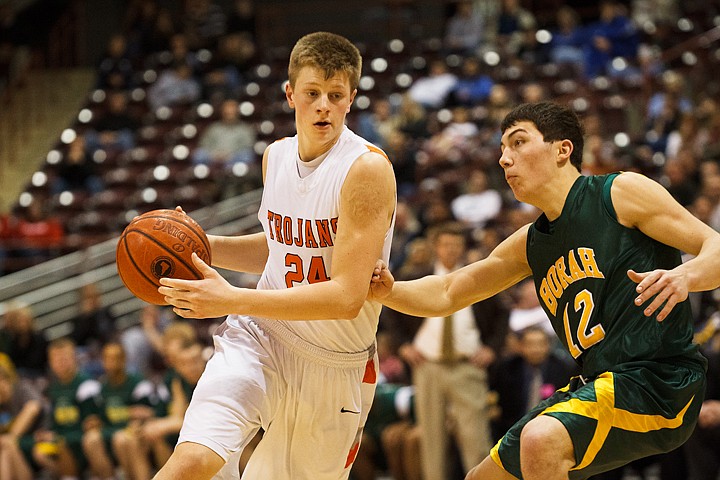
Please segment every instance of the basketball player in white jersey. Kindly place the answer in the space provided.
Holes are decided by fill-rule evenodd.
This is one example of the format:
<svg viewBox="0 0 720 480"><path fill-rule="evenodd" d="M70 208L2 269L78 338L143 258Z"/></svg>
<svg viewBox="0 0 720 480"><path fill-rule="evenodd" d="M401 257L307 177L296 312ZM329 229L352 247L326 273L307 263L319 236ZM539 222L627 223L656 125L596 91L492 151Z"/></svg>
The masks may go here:
<svg viewBox="0 0 720 480"><path fill-rule="evenodd" d="M224 479L238 474L235 459L261 427L265 433L245 469L243 479L334 480L348 478L375 389L377 365L374 342L381 304L365 300L377 257L388 259L393 227L397 192L392 167L384 153L345 127L345 118L356 94L361 68L360 53L346 38L321 31L302 37L291 51L286 99L295 112L297 135L271 144L263 156L264 193L258 216L265 232L235 237L210 236L213 266L244 272L262 273L257 289L235 288L196 256L192 259L206 278L196 281L163 279L160 291L178 314L191 319L230 315L214 337L215 351L193 395L175 451L156 479L209 479L219 471Z"/></svg>

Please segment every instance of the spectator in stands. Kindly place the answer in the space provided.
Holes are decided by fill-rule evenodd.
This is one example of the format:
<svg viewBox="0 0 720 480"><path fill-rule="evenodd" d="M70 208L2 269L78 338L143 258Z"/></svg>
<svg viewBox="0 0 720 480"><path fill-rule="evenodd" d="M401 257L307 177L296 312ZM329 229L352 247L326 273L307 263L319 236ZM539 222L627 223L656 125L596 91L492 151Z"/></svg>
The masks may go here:
<svg viewBox="0 0 720 480"><path fill-rule="evenodd" d="M205 98L214 103L225 98L236 98L240 96L247 72L256 54L256 46L250 34L237 32L224 35L219 40L217 51L207 68L202 81Z"/></svg>
<svg viewBox="0 0 720 480"><path fill-rule="evenodd" d="M389 100L385 98L378 98L372 102L370 111L361 112L358 116L358 120L357 133L370 142L384 149L388 146L390 135L397 130L399 121L398 117L393 115L393 109Z"/></svg>
<svg viewBox="0 0 720 480"><path fill-rule="evenodd" d="M406 256L408 243L418 236L420 231L420 224L410 203L405 199L399 197L395 215L395 227L391 249L390 264L398 267L403 264Z"/></svg>
<svg viewBox="0 0 720 480"><path fill-rule="evenodd" d="M487 455L492 445L486 408L487 394L487 368L501 352L507 330L507 311L496 296L471 306L452 317L423 319L413 337L400 341L400 355L411 366L417 411L417 422L423 433L421 440L421 462L425 478L441 480L447 478L448 470L447 454L449 450L450 438L454 437L461 454L465 472ZM466 241L462 226L452 223L439 226L431 235L436 258L436 262L429 273L454 271L465 263ZM452 425L452 436L448 428L448 423Z"/></svg>
<svg viewBox="0 0 720 480"><path fill-rule="evenodd" d="M79 311L77 316L72 319L73 327L72 337L77 346L90 346L107 342L114 338L116 333L115 324L115 320L112 315L108 306L103 305L101 293L95 283L89 283L80 287L78 291L79 297Z"/></svg>
<svg viewBox="0 0 720 480"><path fill-rule="evenodd" d="M227 32L240 32L249 34L254 41L257 37L256 15L254 0L233 0L227 16Z"/></svg>
<svg viewBox="0 0 720 480"><path fill-rule="evenodd" d="M92 473L101 479L112 478L115 472L113 457L127 478L141 480L148 480L151 475L151 467L149 459L135 432L146 421L154 416L156 407L155 386L148 380L137 374L127 373L125 351L120 343L111 342L105 344L102 349L102 363L105 375L101 378L102 425L88 430L83 435L82 445Z"/></svg>
<svg viewBox="0 0 720 480"><path fill-rule="evenodd" d="M156 0L133 0L129 6L124 21L124 27L128 41L128 50L132 58L142 58L153 53L170 49L170 39L177 31L170 11L160 6Z"/></svg>
<svg viewBox="0 0 720 480"><path fill-rule="evenodd" d="M16 225L17 221L16 217L9 212L2 211L4 212L0 212L0 276L4 276L6 273L10 273L11 269L6 267L6 260L14 247L14 240L16 236Z"/></svg>
<svg viewBox="0 0 720 480"><path fill-rule="evenodd" d="M50 259L56 256L64 238L64 229L61 223L46 212L46 203L40 198L34 198L19 216L15 231L16 235L16 244L15 255L22 258L25 262L24 268Z"/></svg>
<svg viewBox="0 0 720 480"><path fill-rule="evenodd" d="M82 450L82 437L84 432L100 426L100 383L79 371L74 341L62 337L50 343L47 350L51 378L47 390L47 395L50 405L52 422L49 429L37 432L33 456L36 462L54 475L63 478L79 478L88 464Z"/></svg>
<svg viewBox="0 0 720 480"><path fill-rule="evenodd" d="M491 88L489 99L488 97L488 105L487 126L492 127L499 126L502 119L511 110L514 103L514 99L510 91L506 85L497 83ZM493 140L493 144L497 143L498 147L500 142L500 137L496 136L497 140Z"/></svg>
<svg viewBox="0 0 720 480"><path fill-rule="evenodd" d="M131 114L128 108L128 97L126 92L118 90L109 92L107 96L107 108L84 134L88 151L92 153L101 148L105 150L126 151L135 147L135 135L141 124L138 118Z"/></svg>
<svg viewBox="0 0 720 480"><path fill-rule="evenodd" d="M497 23L497 45L511 60L522 58L520 57L533 59L529 56L534 52L536 45L535 32L536 34L536 19L534 14L530 11L522 7L520 0L502 0L501 7Z"/></svg>
<svg viewBox="0 0 720 480"><path fill-rule="evenodd" d="M587 78L594 78L600 75L612 74L616 75L622 73L614 70L611 64L612 58L621 57L631 62L636 59L639 40L637 29L627 14L626 8L616 0L602 0L600 4L600 16L599 20L590 24L584 29L586 33L584 45L585 55L585 74Z"/></svg>
<svg viewBox="0 0 720 480"><path fill-rule="evenodd" d="M584 39L579 15L575 9L567 5L563 5L557 11L555 16L556 26L551 32L552 36L549 46L549 60L555 64L572 66L579 75L583 70L584 54L583 49Z"/></svg>
<svg viewBox="0 0 720 480"><path fill-rule="evenodd" d="M456 3L456 10L448 20L445 29L443 41L443 46L446 53L455 53L463 55L474 55L483 42L484 31L482 19L473 9L473 2L469 0L461 0Z"/></svg>
<svg viewBox="0 0 720 480"><path fill-rule="evenodd" d="M132 61L128 54L127 45L127 40L124 34L118 33L111 36L108 42L105 52L97 64L97 78L96 87L104 89L124 90L128 90L135 86L134 79L134 71Z"/></svg>
<svg viewBox="0 0 720 480"><path fill-rule="evenodd" d="M161 399L160 407L157 411L157 416L146 421L138 427L137 433L144 447L152 453L156 465L163 465L170 456L182 426L183 418L193 392L207 361L203 354L203 346L195 339L185 333L180 329L176 330L168 328L164 335L165 346L164 351L166 362L170 367L163 381L165 394Z"/></svg>
<svg viewBox="0 0 720 480"><path fill-rule="evenodd" d="M439 172L435 170L436 164L445 164L452 163L453 170L457 164L462 164L463 159L471 145L474 137L479 133L478 127L471 117L469 107L457 106L452 109L450 121L448 122L424 144L423 149L429 156L428 164L424 165L425 169L433 170L437 175Z"/></svg>
<svg viewBox="0 0 720 480"><path fill-rule="evenodd" d="M214 49L217 44L217 40L226 33L227 25L227 17L223 8L212 0L185 0L181 20L184 33L188 36L189 44L193 50L204 48Z"/></svg>
<svg viewBox="0 0 720 480"><path fill-rule="evenodd" d="M407 384L409 380L405 366L397 351L397 345L395 344L394 337L390 332L384 331L379 331L377 335L377 348L379 360L379 371L380 377L379 383Z"/></svg>
<svg viewBox="0 0 720 480"><path fill-rule="evenodd" d="M675 94L668 94L662 103L662 110L656 115L649 115L645 125L645 143L655 152L663 153L666 151L668 138L671 133L679 128L682 116L681 98Z"/></svg>
<svg viewBox="0 0 720 480"><path fill-rule="evenodd" d="M67 152L60 163L57 168L56 174L51 181L51 190L54 195L66 191L79 192L85 194L93 194L98 193L103 190L104 184L101 177L98 172L97 164L93 160L92 156L86 147L87 143L84 135L79 135L69 144Z"/></svg>
<svg viewBox="0 0 720 480"><path fill-rule="evenodd" d="M462 222L468 229L483 228L487 222L497 217L501 210L502 206L502 197L498 191L489 187L487 175L483 169L475 168L470 173L463 187L463 193L452 200L451 207L455 219Z"/></svg>
<svg viewBox="0 0 720 480"><path fill-rule="evenodd" d="M548 97L546 89L540 82L534 81L523 83L519 90L520 103L535 103L548 100Z"/></svg>
<svg viewBox="0 0 720 480"><path fill-rule="evenodd" d="M701 158L703 152L704 140L703 136L699 127L699 121L693 110L683 113L678 126L668 135L665 153L666 157L670 159L680 157L684 151L688 156L694 159L693 161L697 164L697 159Z"/></svg>
<svg viewBox="0 0 720 480"><path fill-rule="evenodd" d="M686 88L686 83L680 74L673 70L667 70L660 76L661 90L654 92L648 101L646 117L647 122L652 122L664 116L667 108L668 104L676 103L678 109L683 115L690 114L693 108L693 103L687 95Z"/></svg>
<svg viewBox="0 0 720 480"><path fill-rule="evenodd" d="M500 417L493 421L494 440L498 439L531 408L550 396L558 389L566 385L570 376L578 370L564 358L556 357L552 350L551 338L544 327L538 326L529 326L519 332L519 352L501 360L491 367L491 389L498 394L498 404L500 408Z"/></svg>
<svg viewBox="0 0 720 480"><path fill-rule="evenodd" d="M4 480L32 480L33 474L31 460L34 433L42 423L44 418L42 393L31 383L19 377L11 360L6 354L0 353L0 477Z"/></svg>
<svg viewBox="0 0 720 480"><path fill-rule="evenodd" d="M488 75L482 72L480 60L474 56L470 56L463 59L461 73L455 86L450 93L447 100L448 106L460 105L468 107L473 107L486 102L494 84L494 80Z"/></svg>
<svg viewBox="0 0 720 480"><path fill-rule="evenodd" d="M163 71L155 82L148 88L147 95L147 100L153 112L162 107L186 106L200 99L201 95L201 84L193 75L192 67L189 63L181 61L169 68Z"/></svg>
<svg viewBox="0 0 720 480"><path fill-rule="evenodd" d="M202 164L231 168L235 163L251 163L255 159L254 146L256 139L256 134L252 126L243 121L239 117L239 106L236 99L227 99L222 102L219 108L220 112L220 118L207 127L201 134L198 146L193 153L193 163Z"/></svg>
<svg viewBox="0 0 720 480"><path fill-rule="evenodd" d="M430 271L433 260L433 249L428 239L424 236L420 236L414 238L407 243L405 256L403 262L399 264L398 273L398 277L405 280L419 278L425 272Z"/></svg>
<svg viewBox="0 0 720 480"><path fill-rule="evenodd" d="M12 302L7 305L5 316L5 329L9 338L9 349L8 354L20 376L30 378L38 378L44 375L47 367L47 342L42 332L37 330L34 323L35 319L30 307L21 303Z"/></svg>
<svg viewBox="0 0 720 480"><path fill-rule="evenodd" d="M449 72L448 68L444 60L440 59L433 59L430 62L427 74L417 79L409 88L408 94L411 99L426 108L438 109L444 106L448 95L456 85L457 81L457 76Z"/></svg>
<svg viewBox="0 0 720 480"><path fill-rule="evenodd" d="M153 359L159 357L159 351L157 354L149 336L149 335L157 335L158 325L162 324L163 320L161 307L149 304L144 306L140 311L137 325L133 325L119 333L119 339L126 353L126 357L127 368L129 372L143 374L150 372Z"/></svg>
<svg viewBox="0 0 720 480"><path fill-rule="evenodd" d="M698 194L699 186L684 163L677 158L667 159L663 167L663 174L660 180L673 197L682 205L687 208L692 204Z"/></svg>
<svg viewBox="0 0 720 480"><path fill-rule="evenodd" d="M421 104L417 102L406 92L403 96L397 111L394 115L397 119L398 129L412 139L426 138L429 135L427 121L427 115L425 109Z"/></svg>
<svg viewBox="0 0 720 480"><path fill-rule="evenodd" d="M394 480L423 480L420 457L420 444L422 432L418 426L408 419L405 419L388 425L383 431L381 437L382 446L388 466L389 472Z"/></svg>
<svg viewBox="0 0 720 480"><path fill-rule="evenodd" d="M398 196L408 198L413 196L417 187L417 167L416 156L417 152L414 141L409 134L398 128L397 129L389 130L386 143L383 148L389 157L393 158L393 163L398 189Z"/></svg>

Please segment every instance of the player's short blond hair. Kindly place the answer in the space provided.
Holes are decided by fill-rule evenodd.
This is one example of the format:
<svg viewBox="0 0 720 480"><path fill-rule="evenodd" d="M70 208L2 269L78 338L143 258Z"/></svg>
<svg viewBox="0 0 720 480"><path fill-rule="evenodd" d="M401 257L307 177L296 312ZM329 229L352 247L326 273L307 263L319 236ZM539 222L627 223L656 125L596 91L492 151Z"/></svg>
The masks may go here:
<svg viewBox="0 0 720 480"><path fill-rule="evenodd" d="M362 58L358 49L349 40L342 36L327 32L316 32L304 36L299 39L292 50L288 68L288 76L290 84L293 87L301 69L308 66L317 68L324 71L327 79L341 72L346 74L349 80L351 91L355 90L358 86L362 67Z"/></svg>

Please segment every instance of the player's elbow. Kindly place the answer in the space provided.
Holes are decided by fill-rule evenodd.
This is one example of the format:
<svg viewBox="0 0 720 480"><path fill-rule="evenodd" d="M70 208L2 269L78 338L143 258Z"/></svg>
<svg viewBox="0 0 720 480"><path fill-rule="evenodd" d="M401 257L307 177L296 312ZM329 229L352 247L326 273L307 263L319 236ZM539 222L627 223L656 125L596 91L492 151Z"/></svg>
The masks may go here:
<svg viewBox="0 0 720 480"><path fill-rule="evenodd" d="M337 310L337 318L351 320L358 316L364 304L365 297L358 297L354 295L344 295L342 300L339 299L336 304Z"/></svg>

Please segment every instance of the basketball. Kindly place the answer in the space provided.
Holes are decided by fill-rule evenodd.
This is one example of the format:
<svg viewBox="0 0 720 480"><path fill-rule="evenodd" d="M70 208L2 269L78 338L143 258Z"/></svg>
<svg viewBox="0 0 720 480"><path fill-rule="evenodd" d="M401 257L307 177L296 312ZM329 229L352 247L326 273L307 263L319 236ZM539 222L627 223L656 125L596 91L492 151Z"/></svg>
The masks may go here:
<svg viewBox="0 0 720 480"><path fill-rule="evenodd" d="M184 213L176 210L162 209L148 212L137 217L125 228L119 240L116 251L116 263L119 275L125 286L137 297L149 303L160 305L167 305L163 296L158 293L159 279L165 277L184 279L203 279L202 275L194 266L191 256L194 251L208 266L211 262L209 241L202 227L193 219Z"/></svg>

